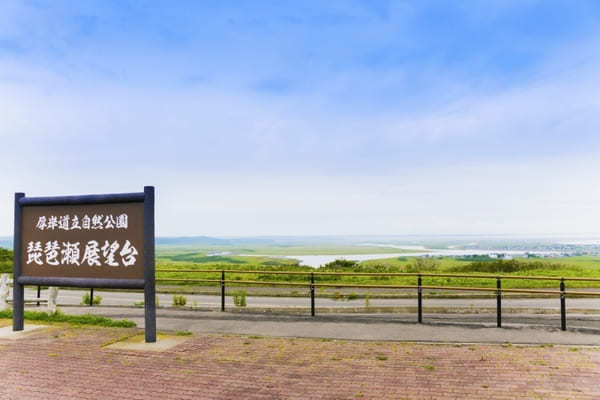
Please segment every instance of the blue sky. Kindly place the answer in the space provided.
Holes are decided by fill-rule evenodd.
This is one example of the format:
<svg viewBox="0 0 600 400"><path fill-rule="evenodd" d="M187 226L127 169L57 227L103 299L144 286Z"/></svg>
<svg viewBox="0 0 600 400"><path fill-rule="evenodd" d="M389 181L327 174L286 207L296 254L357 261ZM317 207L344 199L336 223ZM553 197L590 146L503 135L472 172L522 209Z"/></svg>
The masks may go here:
<svg viewBox="0 0 600 400"><path fill-rule="evenodd" d="M158 192L158 234L166 235L497 233L600 234L600 190L596 184L600 136L600 4L595 1L331 1L162 2L158 1L4 1L0 3L0 152L0 235L12 230L12 195L16 190L38 195L141 190L142 185L155 184Z"/></svg>

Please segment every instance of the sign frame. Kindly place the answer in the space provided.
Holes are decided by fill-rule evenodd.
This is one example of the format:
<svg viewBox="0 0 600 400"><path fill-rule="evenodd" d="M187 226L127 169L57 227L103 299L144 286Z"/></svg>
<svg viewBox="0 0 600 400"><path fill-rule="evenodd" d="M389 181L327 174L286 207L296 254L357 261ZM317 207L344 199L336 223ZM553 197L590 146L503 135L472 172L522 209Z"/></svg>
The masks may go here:
<svg viewBox="0 0 600 400"><path fill-rule="evenodd" d="M42 197L26 197L25 193L15 192L14 229L13 294L13 331L22 331L24 327L24 285L56 286L90 288L133 289L144 289L145 321L145 340L149 343L156 342L156 302L155 279L155 190L153 186L145 186L143 192L135 193L102 194L90 195ZM23 246L22 237L23 229L22 208L30 206L91 205L110 204L115 203L143 203L143 279L97 278L54 277L26 276L22 274L22 262Z"/></svg>

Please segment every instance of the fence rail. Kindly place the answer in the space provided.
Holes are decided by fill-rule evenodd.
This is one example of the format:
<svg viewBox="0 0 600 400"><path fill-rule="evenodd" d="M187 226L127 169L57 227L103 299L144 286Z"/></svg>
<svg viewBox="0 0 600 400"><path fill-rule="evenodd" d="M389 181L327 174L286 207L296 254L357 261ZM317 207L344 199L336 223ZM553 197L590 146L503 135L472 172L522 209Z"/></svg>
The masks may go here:
<svg viewBox="0 0 600 400"><path fill-rule="evenodd" d="M580 296L595 296L600 297L600 292L572 291L567 291L565 281L581 281L600 282L600 278L528 276L481 274L474 275L464 274L409 273L331 272L277 271L258 270L203 269L156 269L156 272L169 273L213 273L221 275L220 279L166 278L156 278L156 281L163 282L218 283L221 288L221 310L225 312L225 291L228 284L233 285L296 286L309 287L311 315L315 317L315 288L360 288L417 290L417 322L422 324L423 296L423 290L475 291L496 293L497 305L497 326L502 327L502 293L542 294L559 296L561 313L561 329L566 331L566 297L571 295ZM315 279L321 276L336 276L417 277L417 285L385 285L363 284L333 283L316 283ZM423 279L429 277L457 278L478 279L492 279L496 281L496 288L486 287L460 286L435 286L422 284ZM502 280L542 280L559 282L559 290L527 289L502 289ZM244 280L226 279L226 274L290 275L305 276L310 279L306 282L283 282Z"/></svg>

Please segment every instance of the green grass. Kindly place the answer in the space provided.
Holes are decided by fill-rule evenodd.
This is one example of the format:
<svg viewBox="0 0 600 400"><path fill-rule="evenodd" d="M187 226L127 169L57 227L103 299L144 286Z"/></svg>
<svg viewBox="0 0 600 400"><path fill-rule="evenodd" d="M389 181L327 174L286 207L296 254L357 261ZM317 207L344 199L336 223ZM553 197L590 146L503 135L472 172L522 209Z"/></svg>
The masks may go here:
<svg viewBox="0 0 600 400"><path fill-rule="evenodd" d="M224 257L235 257L236 255L267 254L277 256L302 255L312 255L316 254L325 255L350 254L382 254L410 252L414 250L405 250L394 248L375 246L333 245L314 244L316 245L266 245L238 246L223 245L219 246L160 245L157 246L157 255L164 256L177 256L181 254L201 254L205 255L211 252L220 252L224 251L232 253ZM222 256L215 256L209 258L220 257Z"/></svg>
<svg viewBox="0 0 600 400"><path fill-rule="evenodd" d="M57 313L52 314L36 311L25 311L24 316L25 320L49 322L59 322L68 323L76 325L94 325L106 327L121 327L126 328L135 327L136 325L133 321L127 320L113 320L109 318L89 314L79 315L67 315L57 310ZM11 319L12 317L12 310L7 310L3 311L0 311L0 318Z"/></svg>
<svg viewBox="0 0 600 400"><path fill-rule="evenodd" d="M600 278L600 257L585 256L554 259L523 259L507 261L480 261L464 260L447 257L431 259L420 259L408 257L399 257L365 261L360 263L338 263L314 269L310 267L300 266L293 260L272 258L235 256L247 262L230 264L221 262L207 263L199 263L175 261L168 257L157 258L157 269L167 268L173 270L184 269L188 270L201 269L215 270L212 272L177 272L173 273L157 272L157 280L160 285L160 278L208 279L216 280L220 279L220 269L247 271L255 270L270 271L334 272L369 272L388 273L407 272L414 273L475 274L513 276L585 277ZM392 285L416 285L417 278L413 276L381 277L355 276L316 276L316 283ZM469 286L494 288L496 284L495 279L471 278L425 277L422 285L441 286L455 286L464 287ZM238 281L242 287L244 281L309 282L309 275L281 275L265 273L253 274L237 274L233 272L227 274L226 279ZM558 289L558 281L517 280L505 279L502 283L502 288L549 288ZM567 288L591 288L600 287L600 282L566 281ZM218 286L218 282L210 283L168 283L177 285Z"/></svg>
<svg viewBox="0 0 600 400"><path fill-rule="evenodd" d="M12 274L13 270L13 265L12 261L0 261L0 274L3 273L8 273Z"/></svg>
<svg viewBox="0 0 600 400"><path fill-rule="evenodd" d="M157 246L156 269L185 270L210 270L215 272L157 272L156 277L159 285L181 286L219 286L218 282L205 283L161 282L161 278L174 278L208 280L219 280L221 269L245 271L259 270L263 271L342 272L416 273L473 274L535 276L600 278L600 257L585 256L549 259L523 259L501 262L484 257L472 257L468 259L459 259L448 257L421 259L407 256L386 258L386 253L392 252L397 253L402 250L381 247L324 245L308 246L292 246L254 245L250 248L239 246ZM315 269L307 266L300 266L297 260L280 257L266 257L259 254L284 255L329 254L356 254L361 253L377 253L382 255L382 259L364 261L360 263L341 262ZM416 285L417 277L316 276L316 283L327 283L377 285ZM244 281L283 282L309 283L309 275L279 275L266 272L257 274L227 273L227 280L239 281L239 286L244 286ZM469 286L495 288L495 279L423 277L423 285L464 287ZM519 280L505 279L502 283L502 288L547 288L558 289L559 282L553 281ZM11 251L5 251L0 258L0 273L12 273ZM567 288L600 288L600 282L566 281ZM227 251L231 254L216 256L208 256L208 252ZM304 290L304 288L289 288L295 290Z"/></svg>

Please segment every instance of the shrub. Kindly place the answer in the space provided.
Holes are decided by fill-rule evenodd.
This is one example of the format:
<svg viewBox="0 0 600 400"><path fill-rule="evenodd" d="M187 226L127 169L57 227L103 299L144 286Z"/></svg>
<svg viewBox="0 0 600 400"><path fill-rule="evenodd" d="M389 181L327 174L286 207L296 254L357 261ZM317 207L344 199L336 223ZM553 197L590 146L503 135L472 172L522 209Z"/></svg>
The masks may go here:
<svg viewBox="0 0 600 400"><path fill-rule="evenodd" d="M234 305L238 307L246 307L246 292L243 290L238 290L233 292L233 295Z"/></svg>
<svg viewBox="0 0 600 400"><path fill-rule="evenodd" d="M172 302L173 306L185 306L187 302L187 300L185 296L183 295L173 295Z"/></svg>
<svg viewBox="0 0 600 400"><path fill-rule="evenodd" d="M337 259L337 260L331 262L324 265L322 268L329 269L334 269L338 268L345 269L351 269L357 266L358 262L350 260L341 259Z"/></svg>
<svg viewBox="0 0 600 400"><path fill-rule="evenodd" d="M405 272L411 273L426 272L436 271L439 267L439 262L433 259L429 258L414 258L410 263L405 266Z"/></svg>
<svg viewBox="0 0 600 400"><path fill-rule="evenodd" d="M86 292L83 296L82 299L81 304L84 305L89 305L90 301L90 293ZM102 300L102 296L96 295L94 295L92 305L100 305Z"/></svg>
<svg viewBox="0 0 600 400"><path fill-rule="evenodd" d="M13 252L10 250L0 247L0 273L12 273L13 271Z"/></svg>
<svg viewBox="0 0 600 400"><path fill-rule="evenodd" d="M13 261L13 252L10 250L0 247L0 261L4 261L11 262Z"/></svg>
<svg viewBox="0 0 600 400"><path fill-rule="evenodd" d="M450 272L471 272L494 273L510 273L522 271L529 271L537 269L557 269L566 268L566 266L559 263L552 263L541 261L525 261L513 259L513 260L476 261L468 263L469 264L452 268Z"/></svg>
<svg viewBox="0 0 600 400"><path fill-rule="evenodd" d="M12 261L8 262L9 261L3 261L5 262L0 261L0 273L7 273L12 274L13 272L13 265Z"/></svg>

